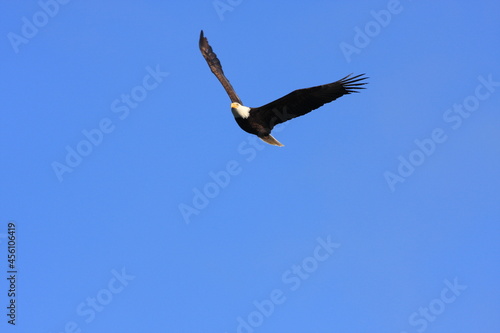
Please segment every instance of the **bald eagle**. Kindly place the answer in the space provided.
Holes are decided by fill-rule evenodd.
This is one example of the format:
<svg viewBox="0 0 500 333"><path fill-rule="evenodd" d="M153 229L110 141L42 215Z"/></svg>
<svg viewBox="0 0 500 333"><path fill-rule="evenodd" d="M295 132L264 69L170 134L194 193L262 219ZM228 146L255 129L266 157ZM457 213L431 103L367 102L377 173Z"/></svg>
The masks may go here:
<svg viewBox="0 0 500 333"><path fill-rule="evenodd" d="M284 146L271 135L271 131L275 125L285 122L289 120L306 114L326 104L331 102L344 95L357 92L367 83L362 81L368 78L362 74L354 76L351 74L335 82L318 86L296 90L274 101L260 107L252 107L244 106L228 79L225 76L220 62L209 43L202 30L200 34L199 45L200 51L207 62L211 70L219 80L229 96L231 100L231 110L234 117L239 126L246 132L256 135L266 143L277 146Z"/></svg>

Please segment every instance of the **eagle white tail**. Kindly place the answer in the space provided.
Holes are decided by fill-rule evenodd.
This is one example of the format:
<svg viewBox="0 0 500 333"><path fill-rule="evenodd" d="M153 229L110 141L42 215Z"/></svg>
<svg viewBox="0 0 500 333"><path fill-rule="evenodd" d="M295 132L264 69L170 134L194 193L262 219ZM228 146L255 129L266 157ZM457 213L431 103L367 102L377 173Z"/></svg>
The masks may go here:
<svg viewBox="0 0 500 333"><path fill-rule="evenodd" d="M271 135L269 133L269 135L261 137L259 137L261 140L269 144L282 147L283 146L285 146L278 141Z"/></svg>

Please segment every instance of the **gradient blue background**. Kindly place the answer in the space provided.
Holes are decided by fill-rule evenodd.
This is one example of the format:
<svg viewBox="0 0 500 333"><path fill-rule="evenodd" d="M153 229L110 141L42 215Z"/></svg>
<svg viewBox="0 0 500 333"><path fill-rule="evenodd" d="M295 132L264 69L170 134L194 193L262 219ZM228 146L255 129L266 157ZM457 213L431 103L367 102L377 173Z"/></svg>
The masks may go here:
<svg viewBox="0 0 500 333"><path fill-rule="evenodd" d="M7 34L21 34L24 16L30 21L41 8L37 1L0 3L2 109L0 120L1 163L0 276L5 277L7 223L14 220L18 229L18 319L16 327L6 324L7 280L0 279L1 332L60 333L73 321L81 332L237 332L238 317L246 318L277 288L286 298L253 332L499 332L500 176L500 86L456 130L442 118L446 111L475 93L479 75L500 82L500 5L495 0L467 4L454 1L400 1L400 12L348 61L339 46L342 42L354 45L355 31L374 21L371 11L387 10L388 1L354 2L233 1L233 6L220 17L211 0L191 2L175 1L70 1L15 53ZM359 94L344 97L307 116L285 124L274 134L286 147L251 146L251 137L236 125L230 112L228 97L198 51L198 36L203 28L232 83L245 104L257 107L297 89L335 81L350 73L368 73L369 88ZM383 175L387 171L397 173L399 155L406 158L417 148L414 141L429 138L434 128L441 128L448 138L392 192ZM115 127L60 183L52 167L53 161L64 163L67 146L74 148L106 117ZM209 173L223 171L231 160L239 171L187 224L178 207L182 204L193 206L194 193L213 181ZM282 275L314 254L319 236L341 245L293 291ZM141 84L149 69L158 67L169 75L121 120L111 104ZM409 321L410 315L440 298L446 281L456 280L467 288L424 328ZM134 278L91 319L76 310L91 297L108 295L114 271L123 271Z"/></svg>

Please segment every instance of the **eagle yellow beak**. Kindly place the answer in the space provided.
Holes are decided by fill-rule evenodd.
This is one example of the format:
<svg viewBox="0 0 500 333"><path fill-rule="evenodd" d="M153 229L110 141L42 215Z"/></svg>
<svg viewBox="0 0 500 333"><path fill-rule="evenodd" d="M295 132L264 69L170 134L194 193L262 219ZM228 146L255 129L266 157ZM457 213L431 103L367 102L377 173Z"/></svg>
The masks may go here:
<svg viewBox="0 0 500 333"><path fill-rule="evenodd" d="M238 103L231 103L231 108L237 109L236 108L238 107Z"/></svg>

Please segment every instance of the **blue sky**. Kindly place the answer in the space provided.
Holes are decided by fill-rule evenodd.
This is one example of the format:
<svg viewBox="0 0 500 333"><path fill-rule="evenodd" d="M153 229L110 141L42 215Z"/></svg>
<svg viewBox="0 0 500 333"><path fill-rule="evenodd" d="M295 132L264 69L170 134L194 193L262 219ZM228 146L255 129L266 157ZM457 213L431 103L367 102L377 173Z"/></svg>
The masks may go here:
<svg viewBox="0 0 500 333"><path fill-rule="evenodd" d="M499 4L491 0L467 4L454 1L374 1L363 3L220 0L189 2L81 1L44 0L0 3L2 71L0 239L2 332L288 332L491 332L499 330L500 178L500 87ZM260 106L297 89L336 81L350 73L368 73L368 88L359 94L346 96L309 114L276 128L273 134L285 147L268 146L241 130L232 118L228 97L198 51L199 30L203 29L245 105ZM16 225L15 297L8 297L8 223ZM16 303L16 326L7 323L10 299Z"/></svg>

